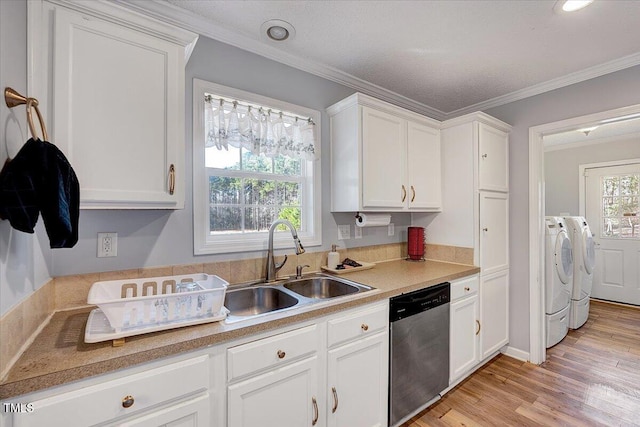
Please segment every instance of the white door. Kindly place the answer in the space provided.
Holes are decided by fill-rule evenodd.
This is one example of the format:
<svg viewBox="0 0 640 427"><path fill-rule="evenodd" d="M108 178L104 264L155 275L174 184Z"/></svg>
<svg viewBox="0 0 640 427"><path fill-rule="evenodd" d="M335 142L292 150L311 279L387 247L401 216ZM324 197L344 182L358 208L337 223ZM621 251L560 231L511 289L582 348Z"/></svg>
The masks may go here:
<svg viewBox="0 0 640 427"><path fill-rule="evenodd" d="M436 211L441 210L441 164L440 133L438 129L434 129L418 123L408 122L407 137L408 193L407 199L409 209L432 210Z"/></svg>
<svg viewBox="0 0 640 427"><path fill-rule="evenodd" d="M298 362L272 370L256 377L228 386L228 426L239 427L299 427L316 425L320 416L318 404L318 359L316 355Z"/></svg>
<svg viewBox="0 0 640 427"><path fill-rule="evenodd" d="M54 95L53 140L67 156L74 168L81 186L81 208L169 208L182 207L183 190L184 172L180 158L184 158L183 146L176 141L183 141L184 102L179 87L184 80L181 56L185 54L178 45L108 21L56 8L55 19L53 91Z"/></svg>
<svg viewBox="0 0 640 427"><path fill-rule="evenodd" d="M504 270L495 274L481 277L480 290L480 316L481 356L481 360L486 358L508 343L509 339L509 270Z"/></svg>
<svg viewBox="0 0 640 427"><path fill-rule="evenodd" d="M486 190L508 192L509 190L508 177L509 173L508 168L508 135L507 133L480 123L478 131L479 135L479 190Z"/></svg>
<svg viewBox="0 0 640 427"><path fill-rule="evenodd" d="M385 331L377 334L337 348L329 351L328 368L327 425L331 427L343 427L360 426L364 427L385 426L387 422L388 378L388 335Z"/></svg>
<svg viewBox="0 0 640 427"><path fill-rule="evenodd" d="M640 162L620 166L614 166L585 169L585 211L587 220L595 242L595 255L596 261L593 278L592 297L624 303L640 305Z"/></svg>
<svg viewBox="0 0 640 427"><path fill-rule="evenodd" d="M480 266L482 270L482 274L491 274L495 272L509 268L509 255L508 251L509 245L508 229L509 205L508 194L495 192L482 191L480 194L480 227L479 233L480 249Z"/></svg>
<svg viewBox="0 0 640 427"><path fill-rule="evenodd" d="M450 385L477 364L479 355L478 335L479 331L478 294L452 302L450 306Z"/></svg>
<svg viewBox="0 0 640 427"><path fill-rule="evenodd" d="M362 204L364 208L403 208L406 204L409 189L405 186L406 172L406 121L395 116L366 107L362 107L362 157L363 161L362 170Z"/></svg>

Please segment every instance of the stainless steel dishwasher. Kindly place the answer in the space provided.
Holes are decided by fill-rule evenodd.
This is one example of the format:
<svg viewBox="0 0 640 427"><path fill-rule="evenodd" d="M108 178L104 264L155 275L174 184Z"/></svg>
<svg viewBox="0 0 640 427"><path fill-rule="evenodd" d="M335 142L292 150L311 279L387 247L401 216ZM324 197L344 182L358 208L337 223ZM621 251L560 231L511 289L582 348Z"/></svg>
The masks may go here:
<svg viewBox="0 0 640 427"><path fill-rule="evenodd" d="M449 337L450 283L447 282L421 290L401 295L390 300L390 338L389 427L394 426L424 406L448 386L449 376Z"/></svg>

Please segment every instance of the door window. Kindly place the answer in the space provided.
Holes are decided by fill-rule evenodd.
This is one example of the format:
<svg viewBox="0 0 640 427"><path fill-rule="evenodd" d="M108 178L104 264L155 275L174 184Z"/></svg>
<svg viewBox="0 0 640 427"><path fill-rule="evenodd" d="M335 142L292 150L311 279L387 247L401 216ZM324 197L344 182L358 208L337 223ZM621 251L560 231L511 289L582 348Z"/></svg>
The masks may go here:
<svg viewBox="0 0 640 427"><path fill-rule="evenodd" d="M601 180L601 223L602 225L600 237L605 238L636 239L640 239L640 209L639 205L640 191L640 174L619 174L621 175L604 176Z"/></svg>

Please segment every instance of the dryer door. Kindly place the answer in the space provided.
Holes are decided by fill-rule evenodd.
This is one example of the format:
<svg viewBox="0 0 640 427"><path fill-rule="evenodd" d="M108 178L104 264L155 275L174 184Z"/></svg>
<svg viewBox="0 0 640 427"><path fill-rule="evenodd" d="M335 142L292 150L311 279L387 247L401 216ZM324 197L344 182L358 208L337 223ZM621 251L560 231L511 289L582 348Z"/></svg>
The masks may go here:
<svg viewBox="0 0 640 427"><path fill-rule="evenodd" d="M563 284L566 284L570 281L573 274L573 257L571 241L565 231L561 231L558 235L556 240L555 257L555 264L558 275Z"/></svg>
<svg viewBox="0 0 640 427"><path fill-rule="evenodd" d="M583 230L582 240L583 248L583 260L586 272L591 275L595 266L595 244L591 233L588 227Z"/></svg>

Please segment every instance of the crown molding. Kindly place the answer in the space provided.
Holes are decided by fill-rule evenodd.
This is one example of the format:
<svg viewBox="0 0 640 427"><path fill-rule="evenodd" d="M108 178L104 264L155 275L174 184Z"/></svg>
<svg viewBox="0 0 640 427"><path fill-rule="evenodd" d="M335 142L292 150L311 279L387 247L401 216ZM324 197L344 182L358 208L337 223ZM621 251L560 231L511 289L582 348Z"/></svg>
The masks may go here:
<svg viewBox="0 0 640 427"><path fill-rule="evenodd" d="M279 50L267 44L233 32L219 26L200 16L166 2L155 0L110 0L113 2L138 12L169 23L236 47L340 84L385 101L437 120L442 120L447 116L445 112L416 101L332 67Z"/></svg>
<svg viewBox="0 0 640 427"><path fill-rule="evenodd" d="M640 65L640 52L602 64L582 70L478 103L450 112L446 112L419 102L327 65L284 52L267 44L233 32L215 24L205 18L161 0L108 0L128 8L160 20L278 62L343 85L357 91L440 121L450 119L470 113L486 110L587 80L634 66Z"/></svg>
<svg viewBox="0 0 640 427"><path fill-rule="evenodd" d="M638 65L640 65L640 52L602 64L582 70L554 79L519 90L504 95L447 113L446 118L452 118L476 111L482 111L537 95L594 78Z"/></svg>

